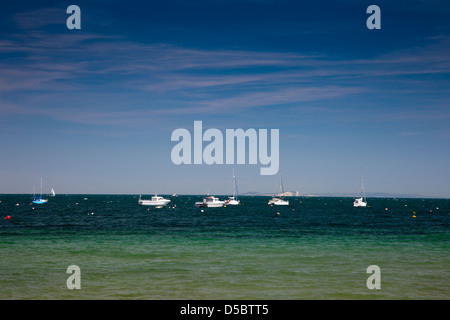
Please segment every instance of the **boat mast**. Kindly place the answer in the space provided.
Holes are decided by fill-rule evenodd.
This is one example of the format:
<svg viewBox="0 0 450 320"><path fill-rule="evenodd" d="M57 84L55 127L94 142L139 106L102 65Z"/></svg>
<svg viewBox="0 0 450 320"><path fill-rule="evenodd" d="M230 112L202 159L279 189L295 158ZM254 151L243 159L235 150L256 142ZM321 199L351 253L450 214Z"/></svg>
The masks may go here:
<svg viewBox="0 0 450 320"><path fill-rule="evenodd" d="M280 185L281 195L280 195L281 197L284 196L284 188L282 178L281 171L280 174Z"/></svg>
<svg viewBox="0 0 450 320"><path fill-rule="evenodd" d="M234 197L236 201L237 199L238 193L236 179L234 169L233 167L233 197Z"/></svg>
<svg viewBox="0 0 450 320"><path fill-rule="evenodd" d="M362 167L360 167L360 174L361 190L361 194L364 202L366 201L366 197L365 193L364 184L363 178Z"/></svg>

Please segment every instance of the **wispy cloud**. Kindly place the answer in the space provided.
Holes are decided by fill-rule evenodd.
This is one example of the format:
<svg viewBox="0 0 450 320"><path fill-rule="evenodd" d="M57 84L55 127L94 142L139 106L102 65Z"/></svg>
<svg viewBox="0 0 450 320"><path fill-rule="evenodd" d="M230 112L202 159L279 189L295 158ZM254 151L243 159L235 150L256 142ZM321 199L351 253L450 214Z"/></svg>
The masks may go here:
<svg viewBox="0 0 450 320"><path fill-rule="evenodd" d="M36 10L30 11L15 14L12 18L13 22L21 29L24 29L28 31L31 29L40 29L45 26L56 24L64 25L66 17L65 14L65 8L44 8Z"/></svg>
<svg viewBox="0 0 450 320"><path fill-rule="evenodd" d="M338 59L322 54L205 49L188 48L169 44L144 44L117 37L86 33L66 34L51 34L32 31L25 34L14 35L0 42L0 53L8 54L9 58L0 60L0 91L5 106L0 109L2 114L40 112L59 120L90 124L134 124L166 115L215 115L241 111L256 110L270 106L300 106L306 102L337 100L370 91L374 95L379 88L369 86L372 81L398 81L399 77L428 74L448 74L450 70L449 52L450 42L448 38L435 39L426 48L410 48L397 52L387 53L373 59ZM48 16L47 24L59 22L54 16L61 13L56 9L43 9L38 12L29 12L16 15L15 20L20 27L31 29L38 26L37 17ZM79 108L67 106L57 112L53 110L58 104L56 100L49 104L53 107L30 105L30 101L50 103L47 98L50 92L55 100L65 97L80 97ZM117 103L113 98L118 90L134 98L128 103ZM99 103L92 101L96 96L111 97L107 102L112 108L99 107ZM425 88L415 85L412 90L430 90L431 83ZM149 103L135 103L136 96ZM393 89L382 87L384 95ZM23 98L17 98L17 93L23 93ZM403 79L407 84L414 80Z"/></svg>

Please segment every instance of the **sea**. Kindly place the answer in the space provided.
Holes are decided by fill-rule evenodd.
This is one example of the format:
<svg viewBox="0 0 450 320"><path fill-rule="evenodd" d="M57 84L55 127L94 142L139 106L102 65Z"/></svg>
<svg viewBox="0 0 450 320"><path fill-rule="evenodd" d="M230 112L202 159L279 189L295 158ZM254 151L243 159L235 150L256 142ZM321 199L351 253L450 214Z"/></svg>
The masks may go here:
<svg viewBox="0 0 450 320"><path fill-rule="evenodd" d="M203 200L201 195L164 196L173 200L170 204L161 208L138 205L138 195L57 195L41 206L31 204L30 195L2 194L0 200L0 299L5 300L369 300L446 300L450 298L450 199L368 198L368 208L353 208L353 198L339 197L288 197L290 206L268 206L269 196L241 196L241 205L218 208L196 208L193 203ZM146 199L152 195L141 196Z"/></svg>

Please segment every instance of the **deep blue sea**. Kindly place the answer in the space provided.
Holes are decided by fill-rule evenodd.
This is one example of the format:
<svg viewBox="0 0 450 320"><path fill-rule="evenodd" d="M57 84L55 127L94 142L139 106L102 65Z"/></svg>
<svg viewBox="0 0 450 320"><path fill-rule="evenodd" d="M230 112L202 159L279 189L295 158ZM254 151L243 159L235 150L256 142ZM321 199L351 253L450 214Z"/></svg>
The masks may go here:
<svg viewBox="0 0 450 320"><path fill-rule="evenodd" d="M29 195L0 195L0 299L148 299L152 300L199 299L262 299L285 300L324 299L450 299L450 199L412 199L368 198L368 208L353 208L353 198L313 197L289 197L290 207L267 206L269 197L240 197L242 205L219 208L195 208L194 203L201 200L202 196L165 196L173 201L163 209L138 205L138 195L56 195L43 205L31 205ZM66 270L71 264L79 267L81 289L68 289L66 280L72 275ZM379 267L379 289L369 289L366 283L371 274L366 271L371 264Z"/></svg>

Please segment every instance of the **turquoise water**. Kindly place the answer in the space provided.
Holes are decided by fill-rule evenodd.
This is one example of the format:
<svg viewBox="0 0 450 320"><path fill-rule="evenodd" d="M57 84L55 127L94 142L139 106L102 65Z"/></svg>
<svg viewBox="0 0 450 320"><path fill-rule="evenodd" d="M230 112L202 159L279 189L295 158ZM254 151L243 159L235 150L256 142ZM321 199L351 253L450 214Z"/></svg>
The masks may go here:
<svg viewBox="0 0 450 320"><path fill-rule="evenodd" d="M291 197L289 207L271 207L267 205L268 197L241 197L243 205L220 208L195 208L194 203L201 200L200 196L173 196L171 205L160 209L138 206L138 196L126 195L57 195L43 205L30 205L29 195L0 195L0 299L276 299L450 299L450 199L395 199L369 198L369 208L352 208L352 198ZM81 271L81 290L69 290L65 282L69 276L66 272L69 265L77 265ZM369 265L379 265L381 272L381 289L367 289L366 280L371 275L365 272Z"/></svg>

